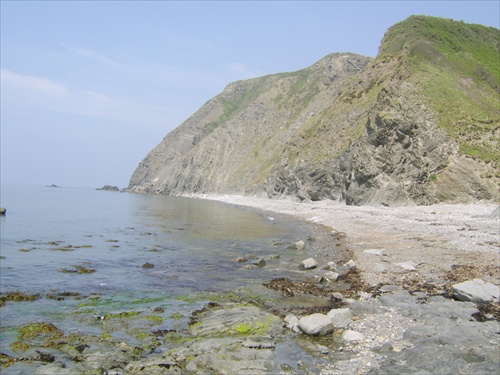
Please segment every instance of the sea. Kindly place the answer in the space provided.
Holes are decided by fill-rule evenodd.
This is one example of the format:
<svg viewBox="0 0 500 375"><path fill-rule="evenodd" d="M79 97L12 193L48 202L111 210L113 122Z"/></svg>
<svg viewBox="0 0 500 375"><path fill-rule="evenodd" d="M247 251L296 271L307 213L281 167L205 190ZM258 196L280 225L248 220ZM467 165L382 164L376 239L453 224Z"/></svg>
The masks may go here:
<svg viewBox="0 0 500 375"><path fill-rule="evenodd" d="M300 255L289 245L307 236L307 230L292 220L269 213L202 199L103 191L87 188L2 184L0 194L0 206L7 209L6 215L0 217L0 294L17 291L29 294L39 294L39 298L29 302L7 302L0 310L0 353L11 354L10 344L16 339L16 327L33 322L50 322L67 332L76 331L92 334L93 326L74 318L85 309L97 317L124 311L149 309L153 306L164 309L164 316L186 315L204 303L204 296L234 291L252 284L261 284L279 275L284 276L297 267L290 264ZM251 266L252 259L267 258L265 267ZM172 321L166 318L162 327L168 329ZM236 258L247 258L247 262L237 262ZM92 298L98 301L90 305Z"/></svg>

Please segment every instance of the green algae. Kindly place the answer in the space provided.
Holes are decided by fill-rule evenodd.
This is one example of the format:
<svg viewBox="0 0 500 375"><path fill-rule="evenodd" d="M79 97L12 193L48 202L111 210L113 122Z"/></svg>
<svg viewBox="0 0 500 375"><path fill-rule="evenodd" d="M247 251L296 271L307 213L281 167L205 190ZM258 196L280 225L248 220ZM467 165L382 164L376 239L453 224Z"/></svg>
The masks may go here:
<svg viewBox="0 0 500 375"><path fill-rule="evenodd" d="M64 269L59 269L59 272L66 273L86 274L88 274L96 272L96 269L92 268L89 268L82 265L72 265L71 267L75 268L73 269L68 269L62 268Z"/></svg>
<svg viewBox="0 0 500 375"><path fill-rule="evenodd" d="M19 291L11 291L13 292L9 292L0 294L0 307L4 306L8 301L15 302L19 302L34 301L40 298L40 294L39 293L33 294L29 294Z"/></svg>
<svg viewBox="0 0 500 375"><path fill-rule="evenodd" d="M63 332L53 324L44 322L37 322L35 323L28 323L17 327L18 335L18 341L11 344L11 349L15 351L25 351L31 348L39 347L52 348L58 348L61 344L60 340L63 336Z"/></svg>
<svg viewBox="0 0 500 375"><path fill-rule="evenodd" d="M39 249L36 247L32 247L30 248L25 248L18 250L21 252L30 252L34 250L35 250Z"/></svg>
<svg viewBox="0 0 500 375"><path fill-rule="evenodd" d="M161 316L155 315L147 315L149 316L145 316L144 319L154 322L159 324L163 322L163 318Z"/></svg>
<svg viewBox="0 0 500 375"><path fill-rule="evenodd" d="M126 312L114 313L108 314L103 316L102 319L117 319L128 318L136 316L142 314L138 311L124 311Z"/></svg>

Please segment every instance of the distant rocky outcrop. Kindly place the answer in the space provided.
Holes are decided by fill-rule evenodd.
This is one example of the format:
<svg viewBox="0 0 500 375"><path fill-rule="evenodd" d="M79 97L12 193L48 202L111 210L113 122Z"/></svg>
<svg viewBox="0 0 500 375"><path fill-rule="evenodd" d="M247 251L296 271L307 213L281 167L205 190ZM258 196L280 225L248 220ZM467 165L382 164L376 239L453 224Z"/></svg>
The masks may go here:
<svg viewBox="0 0 500 375"><path fill-rule="evenodd" d="M378 56L374 59L348 53L331 54L309 67L296 72L276 74L229 84L222 93L210 100L180 126L168 134L159 145L150 152L133 173L128 187L129 191L174 195L190 193L231 193L264 195L272 198L293 197L299 200L339 200L351 205L372 204L399 205L470 202L480 200L497 200L500 180L500 110L498 106L500 83L498 64L500 33L498 29L431 17L413 16L389 29L382 41Z"/></svg>
<svg viewBox="0 0 500 375"><path fill-rule="evenodd" d="M100 188L96 188L96 190L101 190L114 192L118 192L121 190L116 186L108 185L104 185L104 186Z"/></svg>

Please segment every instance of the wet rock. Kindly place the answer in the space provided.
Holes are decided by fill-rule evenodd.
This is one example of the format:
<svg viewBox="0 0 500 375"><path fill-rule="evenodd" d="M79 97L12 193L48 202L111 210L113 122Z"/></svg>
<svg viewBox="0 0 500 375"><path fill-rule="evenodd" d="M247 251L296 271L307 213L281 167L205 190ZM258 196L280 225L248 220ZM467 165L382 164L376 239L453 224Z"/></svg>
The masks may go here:
<svg viewBox="0 0 500 375"><path fill-rule="evenodd" d="M265 348L247 347L244 345L244 341L237 339L227 339L216 338L193 343L188 347L195 353L199 353L186 365L186 370L193 373L204 374L265 374L270 372L274 366L274 350Z"/></svg>
<svg viewBox="0 0 500 375"><path fill-rule="evenodd" d="M313 274L315 275L308 275L303 279L307 282L313 284L318 284L322 282L323 281L323 277L322 276L318 274Z"/></svg>
<svg viewBox="0 0 500 375"><path fill-rule="evenodd" d="M265 259L261 258L259 258L251 262L251 264L259 267L263 267L267 264L266 263Z"/></svg>
<svg viewBox="0 0 500 375"><path fill-rule="evenodd" d="M243 263L248 261L248 259L244 257L237 257L232 260L235 262Z"/></svg>
<svg viewBox="0 0 500 375"><path fill-rule="evenodd" d="M316 260L313 258L309 258L304 260L301 262L300 268L305 269L312 269L316 268L318 264Z"/></svg>
<svg viewBox="0 0 500 375"><path fill-rule="evenodd" d="M199 315L200 320L197 324L191 327L191 333L195 336L202 337L215 335L219 336L222 335L247 334L245 335L256 334L273 333L277 334L283 330L281 319L274 315L265 312L254 306L237 307L220 309L212 309Z"/></svg>
<svg viewBox="0 0 500 375"><path fill-rule="evenodd" d="M180 366L171 358L167 356L163 355L156 356L152 355L147 358L143 360L139 361L132 362L126 365L124 369L123 373L131 375L148 374L156 374L160 375L175 374L182 374L182 370Z"/></svg>
<svg viewBox="0 0 500 375"><path fill-rule="evenodd" d="M352 314L349 308L341 308L339 309L332 309L327 315L331 320L334 327L337 328L347 328L351 321Z"/></svg>
<svg viewBox="0 0 500 375"><path fill-rule="evenodd" d="M452 288L453 293L456 298L462 301L471 301L477 303L490 303L495 301L499 301L500 295L500 288L494 284L488 283L480 279L473 279L465 282L453 285Z"/></svg>
<svg viewBox="0 0 500 375"><path fill-rule="evenodd" d="M361 333L356 331L350 330L345 330L342 335L342 339L349 342L357 342L366 340L366 337Z"/></svg>
<svg viewBox="0 0 500 375"><path fill-rule="evenodd" d="M6 209L2 207L1 209L0 207L0 214L1 216L5 216L6 214Z"/></svg>
<svg viewBox="0 0 500 375"><path fill-rule="evenodd" d="M143 264L142 267L143 268L147 269L154 268L154 264L147 262Z"/></svg>
<svg viewBox="0 0 500 375"><path fill-rule="evenodd" d="M326 335L332 332L334 327L333 327L331 319L326 315L318 313L316 313L301 318L298 325L301 331L308 335L319 336Z"/></svg>
<svg viewBox="0 0 500 375"><path fill-rule="evenodd" d="M71 369L65 368L63 364L59 363L52 363L50 364L44 365L37 368L36 369L32 374L39 375L77 375L81 374L81 372L74 369Z"/></svg>
<svg viewBox="0 0 500 375"><path fill-rule="evenodd" d="M289 246L288 245L288 249L293 250L300 250L298 251L304 250L305 246L305 242L301 240L299 240Z"/></svg>

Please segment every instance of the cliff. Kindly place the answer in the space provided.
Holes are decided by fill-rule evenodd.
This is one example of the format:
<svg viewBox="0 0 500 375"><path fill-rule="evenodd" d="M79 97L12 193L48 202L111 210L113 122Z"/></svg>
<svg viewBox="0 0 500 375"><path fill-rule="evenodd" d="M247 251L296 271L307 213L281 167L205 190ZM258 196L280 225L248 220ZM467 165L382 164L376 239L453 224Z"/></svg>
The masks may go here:
<svg viewBox="0 0 500 375"><path fill-rule="evenodd" d="M388 30L381 43L378 56L374 59L347 53L329 55L307 68L296 72L276 74L230 84L171 133L139 164L130 181L129 190L156 194L215 193L257 194L272 197L291 196L301 200L333 199L352 204L430 204L440 202L456 203L483 200L498 200L499 173L500 110L499 29L431 17L413 16Z"/></svg>

